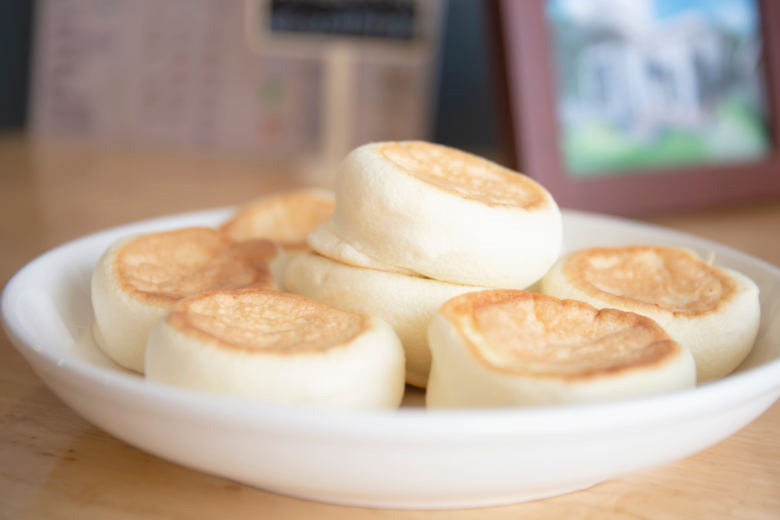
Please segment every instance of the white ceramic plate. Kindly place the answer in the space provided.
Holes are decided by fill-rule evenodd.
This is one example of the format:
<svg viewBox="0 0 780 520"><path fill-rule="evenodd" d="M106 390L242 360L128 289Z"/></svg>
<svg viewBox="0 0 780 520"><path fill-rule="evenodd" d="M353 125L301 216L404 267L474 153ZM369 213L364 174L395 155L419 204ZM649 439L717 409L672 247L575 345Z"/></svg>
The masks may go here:
<svg viewBox="0 0 780 520"><path fill-rule="evenodd" d="M633 401L594 405L428 412L412 405L421 396L411 394L410 405L397 412L340 413L259 404L151 383L115 365L96 348L89 333L93 317L90 300L90 274L100 254L112 241L127 235L197 225L217 225L229 216L231 209L193 213L141 222L97 233L62 246L32 261L9 282L2 296L2 316L8 335L42 380L66 403L87 420L133 446L182 465L278 493L332 503L387 508L456 508L498 505L548 497L586 488L596 483L681 459L704 449L735 433L767 409L780 395L780 269L726 247L677 232L624 220L564 211L565 250L601 245L656 244L689 247L705 256L714 251L717 263L740 271L753 278L761 289L762 321L755 349L736 373L720 381L682 392Z"/></svg>

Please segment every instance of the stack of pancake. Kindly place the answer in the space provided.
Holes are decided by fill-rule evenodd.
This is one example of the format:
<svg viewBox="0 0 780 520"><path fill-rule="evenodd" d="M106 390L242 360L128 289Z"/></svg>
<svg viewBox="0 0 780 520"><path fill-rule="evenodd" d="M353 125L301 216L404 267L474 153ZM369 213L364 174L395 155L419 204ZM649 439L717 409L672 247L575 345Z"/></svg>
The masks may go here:
<svg viewBox="0 0 780 520"><path fill-rule="evenodd" d="M688 250L650 246L587 249L559 259L562 239L561 213L548 191L527 177L462 151L425 142L390 142L365 145L349 153L339 169L335 193L314 189L283 193L250 202L219 229L190 228L123 239L112 245L100 259L93 275L94 336L101 349L120 365L145 374L149 380L268 402L349 408L398 407L404 394L404 382L426 389L428 407L510 406L607 401L682 389L727 375L746 357L756 337L760 315L757 286L744 275L709 264Z"/></svg>
<svg viewBox="0 0 780 520"><path fill-rule="evenodd" d="M342 312L298 296L280 292L282 275L289 258L306 250L305 239L309 232L328 218L333 208L333 194L320 190L302 190L260 199L242 208L222 229L191 228L126 238L111 245L98 262L92 278L92 298L95 315L94 338L101 349L119 365L144 374L148 380L169 383L215 393L262 400L268 402L350 408L398 407L404 391L404 352L390 325L372 316Z"/></svg>
<svg viewBox="0 0 780 520"><path fill-rule="evenodd" d="M273 289L279 287L271 272L278 269L281 253L275 244L266 240L256 240L238 243L216 230L208 228L188 228L178 230L126 238L113 243L99 260L92 277L92 301L96 320L93 328L96 341L105 353L120 365L144 374L146 345L152 326L179 300L208 290L227 289L250 286Z"/></svg>
<svg viewBox="0 0 780 520"><path fill-rule="evenodd" d="M489 161L455 149L424 142L390 142L365 145L350 153L339 168L336 187L336 207L332 217L309 236L308 241L313 250L294 259L284 277L288 290L344 311L373 314L389 322L397 332L406 351L406 382L421 387L426 387L431 361L426 332L430 320L443 303L460 294L494 288L526 288L541 278L558 258L562 236L561 214L550 194L535 181Z"/></svg>
<svg viewBox="0 0 780 520"><path fill-rule="evenodd" d="M735 369L748 355L758 332L760 313L757 284L739 273L710 265L688 250L655 246L636 246L580 250L556 263L540 282L543 295L522 291L500 290L466 294L447 302L436 314L429 328L429 341L434 361L427 393L428 407L508 406L607 401L637 397L682 389L725 376Z"/></svg>

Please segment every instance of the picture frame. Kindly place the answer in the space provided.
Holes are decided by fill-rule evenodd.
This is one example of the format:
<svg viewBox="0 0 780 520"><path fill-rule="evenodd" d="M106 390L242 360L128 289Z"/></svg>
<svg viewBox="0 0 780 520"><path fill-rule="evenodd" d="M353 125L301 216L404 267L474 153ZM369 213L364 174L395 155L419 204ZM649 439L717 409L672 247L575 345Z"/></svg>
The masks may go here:
<svg viewBox="0 0 780 520"><path fill-rule="evenodd" d="M780 129L776 128L780 120L780 30L780 4L769 0L758 0L762 41L762 63L768 119L769 149L765 156L752 160L651 168L623 173L619 171L603 176L575 177L567 168L559 146L561 131L557 111L557 91L551 29L546 16L546 0L497 0L504 48L510 111L518 169L538 181L548 189L561 207L625 216L640 216L685 209L697 209L719 204L742 202L780 193Z"/></svg>

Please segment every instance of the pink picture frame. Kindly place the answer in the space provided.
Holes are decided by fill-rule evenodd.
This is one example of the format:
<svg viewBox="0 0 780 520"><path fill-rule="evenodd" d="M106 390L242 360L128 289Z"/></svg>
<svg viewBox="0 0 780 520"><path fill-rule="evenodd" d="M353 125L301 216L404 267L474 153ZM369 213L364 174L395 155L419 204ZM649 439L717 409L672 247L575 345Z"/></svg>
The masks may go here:
<svg viewBox="0 0 780 520"><path fill-rule="evenodd" d="M760 21L763 40L763 66L769 115L771 151L759 160L716 163L682 167L678 166L639 172L580 178L568 174L559 147L560 131L556 113L557 91L550 30L545 14L545 0L498 0L498 10L508 86L509 103L518 169L542 183L553 195L561 207L628 216L636 216L750 200L780 194L780 133L776 126L780 120L780 3L770 0L760 0Z"/></svg>

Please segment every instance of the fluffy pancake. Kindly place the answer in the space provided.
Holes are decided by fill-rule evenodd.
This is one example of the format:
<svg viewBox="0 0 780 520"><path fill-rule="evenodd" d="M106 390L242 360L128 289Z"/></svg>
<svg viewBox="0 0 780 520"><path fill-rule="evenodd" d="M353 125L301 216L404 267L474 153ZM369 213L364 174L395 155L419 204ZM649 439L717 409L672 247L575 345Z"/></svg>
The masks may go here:
<svg viewBox="0 0 780 520"><path fill-rule="evenodd" d="M607 401L649 395L694 386L696 378L694 361L689 351L671 339L661 327L647 317L611 309L598 310L586 303L513 290L494 290L465 294L447 302L435 316L429 327L429 343L434 357L427 392L427 406L432 407L460 407L534 405Z"/></svg>
<svg viewBox="0 0 780 520"><path fill-rule="evenodd" d="M562 230L560 213L553 199L546 190L533 180L489 161L455 149L423 142L389 142L369 144L358 148L346 157L339 169L336 188L336 209L332 217L310 235L308 241L313 249L322 255L347 264L398 273L421 276L457 284L489 287L524 288L541 278L558 257L561 243Z"/></svg>
<svg viewBox="0 0 780 520"><path fill-rule="evenodd" d="M642 314L658 322L676 341L690 349L696 361L699 383L723 377L735 369L749 353L757 334L760 316L757 286L753 281L737 272L705 263L694 252L674 248L647 246L596 248L579 251L559 261L542 280L542 293L562 298L571 298L587 302L598 308L610 307Z"/></svg>
<svg viewBox="0 0 780 520"><path fill-rule="evenodd" d="M250 398L273 403L316 405L349 408L398 407L404 392L404 352L397 337L390 326L379 318L340 311L300 296L261 289L243 289L205 292L178 302L155 325L150 336L146 355L147 379L221 394Z"/></svg>
<svg viewBox="0 0 780 520"><path fill-rule="evenodd" d="M442 304L454 297L464 293L486 289L481 287L459 285L423 278L347 265L312 252L298 256L290 265L285 275L285 283L290 291L344 311L376 316L388 322L394 329L402 343L406 354L406 383L425 388L431 359L427 338L427 327L432 317Z"/></svg>
<svg viewBox="0 0 780 520"><path fill-rule="evenodd" d="M308 249L306 238L313 230L328 220L335 208L335 197L333 192L324 189L308 188L275 194L252 201L242 207L231 220L222 225L221 230L234 240L241 241L256 239L266 239L274 241L289 253L296 254Z"/></svg>
<svg viewBox="0 0 780 520"><path fill-rule="evenodd" d="M221 232L207 228L187 228L179 230L127 238L112 244L99 260L92 277L92 299L95 316L95 339L105 353L122 366L144 373L144 352L149 332L155 320L179 299L208 290L251 286L277 288L272 272L282 257L276 245L266 239L236 243Z"/></svg>

